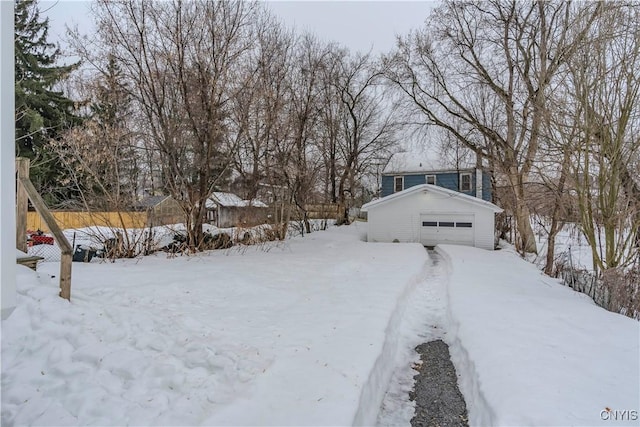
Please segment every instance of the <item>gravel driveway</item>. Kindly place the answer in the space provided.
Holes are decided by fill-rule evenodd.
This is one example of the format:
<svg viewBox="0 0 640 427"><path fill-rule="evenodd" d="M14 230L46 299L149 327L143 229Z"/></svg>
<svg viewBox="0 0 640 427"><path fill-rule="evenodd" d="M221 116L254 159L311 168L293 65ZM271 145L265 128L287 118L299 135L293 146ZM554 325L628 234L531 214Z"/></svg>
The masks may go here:
<svg viewBox="0 0 640 427"><path fill-rule="evenodd" d="M410 394L410 398L416 402L415 416L410 420L413 427L418 427L468 426L468 419L465 401L458 388L456 371L451 361L448 346L441 340L436 340L417 346L416 350L421 356L421 364L418 369L418 373L415 377L414 391Z"/></svg>

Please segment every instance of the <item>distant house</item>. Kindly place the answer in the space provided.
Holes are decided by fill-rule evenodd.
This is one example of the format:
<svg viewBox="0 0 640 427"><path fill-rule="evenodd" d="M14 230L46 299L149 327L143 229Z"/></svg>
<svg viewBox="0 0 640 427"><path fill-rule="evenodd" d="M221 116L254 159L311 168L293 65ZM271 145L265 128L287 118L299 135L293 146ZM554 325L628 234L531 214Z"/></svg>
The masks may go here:
<svg viewBox="0 0 640 427"><path fill-rule="evenodd" d="M143 211L147 212L147 226L157 226L184 222L184 212L178 202L170 196L163 195L161 196L149 196L136 203L135 208L139 211Z"/></svg>
<svg viewBox="0 0 640 427"><path fill-rule="evenodd" d="M475 167L475 164L467 161L447 162L440 159L430 158L412 153L398 153L393 156L382 172L381 183L381 197L385 197L417 185L426 184L434 185L488 201L492 200L490 174L486 171Z"/></svg>
<svg viewBox="0 0 640 427"><path fill-rule="evenodd" d="M495 243L495 214L502 212L501 208L491 203L491 193L490 174L480 168L476 168L474 163L458 159L449 161L407 153L399 153L392 157L382 173L381 179L381 197L362 206L362 211L368 214L368 242L419 242L426 246L435 246L439 244L452 244L473 246L493 250Z"/></svg>
<svg viewBox="0 0 640 427"><path fill-rule="evenodd" d="M206 203L207 215L207 222L221 228L225 228L237 226L251 226L266 223L268 219L268 206L264 203L258 200L254 200L250 201L241 199L240 197L232 193L222 192L214 192L209 198Z"/></svg>

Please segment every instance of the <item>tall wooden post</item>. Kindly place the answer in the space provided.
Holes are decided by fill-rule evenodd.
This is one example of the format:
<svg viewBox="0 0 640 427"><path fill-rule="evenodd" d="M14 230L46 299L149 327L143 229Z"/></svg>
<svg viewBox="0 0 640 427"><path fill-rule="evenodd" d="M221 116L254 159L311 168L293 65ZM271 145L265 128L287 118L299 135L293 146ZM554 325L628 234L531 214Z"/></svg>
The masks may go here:
<svg viewBox="0 0 640 427"><path fill-rule="evenodd" d="M27 158L22 158L20 157L15 160L17 177L16 200L16 248L26 253L27 251L27 238L26 240L27 224L28 198L26 190L20 182L22 178L29 179L29 174L30 160Z"/></svg>

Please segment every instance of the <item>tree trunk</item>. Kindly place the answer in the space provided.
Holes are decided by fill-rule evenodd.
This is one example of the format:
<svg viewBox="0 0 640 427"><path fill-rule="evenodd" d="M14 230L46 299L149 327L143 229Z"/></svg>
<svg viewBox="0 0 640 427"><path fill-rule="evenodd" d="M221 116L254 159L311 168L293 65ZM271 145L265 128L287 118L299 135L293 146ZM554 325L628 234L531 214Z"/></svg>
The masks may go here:
<svg viewBox="0 0 640 427"><path fill-rule="evenodd" d="M510 173L509 178L514 200L514 212L519 240L516 237L516 247L523 256L526 253L532 253L537 254L537 248L535 238L530 220L530 212L526 202L523 183L526 178L514 168Z"/></svg>
<svg viewBox="0 0 640 427"><path fill-rule="evenodd" d="M307 211L304 211L304 226L306 230L307 234L309 234L312 232L308 215Z"/></svg>
<svg viewBox="0 0 640 427"><path fill-rule="evenodd" d="M537 254L537 248L535 238L530 221L530 212L528 207L523 200L516 200L515 213L516 221L516 225L520 239L521 239L519 249L522 254L527 253L532 253Z"/></svg>
<svg viewBox="0 0 640 427"><path fill-rule="evenodd" d="M547 244L547 249L546 260L544 269L544 273L549 276L553 276L553 270L555 254L555 244L557 233L552 232L556 226L557 222L557 218L555 216L552 218L551 229L548 237Z"/></svg>
<svg viewBox="0 0 640 427"><path fill-rule="evenodd" d="M337 221L336 225L349 225L350 221L349 220L347 203L346 202L346 193L345 186L349 178L350 172L353 166L353 156L350 156L345 166L345 169L340 178L338 189L338 202Z"/></svg>
<svg viewBox="0 0 640 427"><path fill-rule="evenodd" d="M203 232L202 233L203 219L201 213L201 209L197 208L192 208L187 216L187 243L188 247L191 251L195 252L199 249L202 242Z"/></svg>
<svg viewBox="0 0 640 427"><path fill-rule="evenodd" d="M290 202L286 204L283 201L282 210L280 231L279 240L285 240L291 216L291 204Z"/></svg>
<svg viewBox="0 0 640 427"><path fill-rule="evenodd" d="M565 149L563 160L561 167L561 174L559 178L558 187L556 191L556 199L552 215L552 221L548 236L546 260L544 271L545 274L552 276L553 272L553 266L555 255L555 243L558 232L562 229L564 222L560 220L563 213L562 205L563 203L562 198L565 188L566 179L568 171L570 159L570 151Z"/></svg>

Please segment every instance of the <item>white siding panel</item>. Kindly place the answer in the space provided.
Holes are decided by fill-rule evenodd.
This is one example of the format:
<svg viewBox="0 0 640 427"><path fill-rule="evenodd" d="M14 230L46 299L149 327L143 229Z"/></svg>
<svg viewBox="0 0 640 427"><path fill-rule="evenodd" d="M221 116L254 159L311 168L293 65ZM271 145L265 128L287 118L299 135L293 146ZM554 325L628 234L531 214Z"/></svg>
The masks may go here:
<svg viewBox="0 0 640 427"><path fill-rule="evenodd" d="M476 236L475 246L480 248L492 250L494 249L494 240L495 218L495 214L489 211L485 211L481 215L477 217Z"/></svg>
<svg viewBox="0 0 640 427"><path fill-rule="evenodd" d="M405 198L392 203L379 206L369 212L368 216L369 226L369 236L367 240L377 242L391 242L394 240L401 242L417 242L416 212L412 205L416 202L409 198Z"/></svg>

